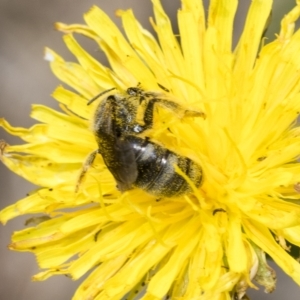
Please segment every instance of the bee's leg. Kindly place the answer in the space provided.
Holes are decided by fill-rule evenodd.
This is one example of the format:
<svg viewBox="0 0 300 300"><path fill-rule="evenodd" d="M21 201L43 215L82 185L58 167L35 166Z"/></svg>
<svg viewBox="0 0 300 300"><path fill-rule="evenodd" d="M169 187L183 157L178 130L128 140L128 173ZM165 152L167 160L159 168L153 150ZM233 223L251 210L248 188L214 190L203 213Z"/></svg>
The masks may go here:
<svg viewBox="0 0 300 300"><path fill-rule="evenodd" d="M81 184L84 177L90 167L93 163L95 159L98 152L98 150L94 150L96 151L91 152L86 159L84 163L80 174L76 185L75 192L77 193L79 189L80 184Z"/></svg>
<svg viewBox="0 0 300 300"><path fill-rule="evenodd" d="M176 114L177 114L179 118L188 117L200 117L205 118L206 116L203 112L194 110L190 110L183 107L177 103L174 102L169 100L159 98L156 98L149 100L144 112L144 116L143 120L145 125L143 126L143 130L147 129L152 128L153 122L153 116L155 104L162 106L172 111Z"/></svg>

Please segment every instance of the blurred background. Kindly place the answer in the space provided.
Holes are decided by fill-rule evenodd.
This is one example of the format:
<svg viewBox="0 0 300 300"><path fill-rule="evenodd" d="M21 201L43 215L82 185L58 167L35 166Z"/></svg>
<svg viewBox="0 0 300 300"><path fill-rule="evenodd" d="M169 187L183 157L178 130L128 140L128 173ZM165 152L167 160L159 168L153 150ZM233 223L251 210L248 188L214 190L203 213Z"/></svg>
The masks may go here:
<svg viewBox="0 0 300 300"><path fill-rule="evenodd" d="M29 117L32 103L41 103L56 108L57 105L50 95L59 83L50 70L47 62L43 60L43 50L45 46L52 48L66 59L75 60L62 43L61 34L53 29L53 22L60 21L66 23L83 23L82 15L95 3L107 12L116 23L120 25L119 19L113 13L119 8L123 9L132 8L143 26L152 31L148 18L152 15L152 6L150 0L84 0L28 0L24 1L16 0L0 0L0 116L6 119L15 126L29 126L34 123ZM52 278L44 282L31 282L30 277L39 271L33 255L28 253L18 253L7 250L7 246L10 242L11 232L23 228L24 222L27 217L10 221L6 226L0 225L0 299L6 300L46 300L50 299L63 300L70 299L80 282L74 282L63 276ZM13 174L0 163L0 209L24 197L34 186ZM262 287L259 292L252 291L248 294L253 299L279 300L283 299L294 300L299 299L300 288L290 279L279 271L277 271L278 278L277 289L273 294L264 294ZM295 0L275 0L273 12L272 22L267 33L268 39L273 39L274 35L279 32L279 19L294 6ZM236 35L235 42L242 29L246 12L251 0L242 0L235 25ZM162 0L163 5L172 20L176 20L176 12L180 5L180 0ZM98 59L106 64L105 58L95 45L83 38L82 42L89 51ZM0 139L4 139L10 143L19 142L0 129ZM174 22L174 32L178 33L176 22Z"/></svg>

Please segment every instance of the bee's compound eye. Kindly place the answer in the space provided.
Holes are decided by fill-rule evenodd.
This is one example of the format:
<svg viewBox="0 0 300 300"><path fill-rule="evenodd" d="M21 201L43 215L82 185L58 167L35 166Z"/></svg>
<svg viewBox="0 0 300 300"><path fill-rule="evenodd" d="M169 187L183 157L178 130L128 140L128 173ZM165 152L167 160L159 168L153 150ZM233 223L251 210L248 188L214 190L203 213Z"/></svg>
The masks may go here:
<svg viewBox="0 0 300 300"><path fill-rule="evenodd" d="M127 94L131 95L135 95L136 93L134 88L128 88L127 90Z"/></svg>
<svg viewBox="0 0 300 300"><path fill-rule="evenodd" d="M127 89L127 94L133 96L134 96L138 95L141 90L139 88L133 87L131 87Z"/></svg>

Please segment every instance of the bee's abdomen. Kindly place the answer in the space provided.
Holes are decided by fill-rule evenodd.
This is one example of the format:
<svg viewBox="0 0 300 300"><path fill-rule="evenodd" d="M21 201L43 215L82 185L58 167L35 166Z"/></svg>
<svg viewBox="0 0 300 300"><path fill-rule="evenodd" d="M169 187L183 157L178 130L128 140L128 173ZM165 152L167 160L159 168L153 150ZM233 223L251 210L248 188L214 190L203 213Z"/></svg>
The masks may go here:
<svg viewBox="0 0 300 300"><path fill-rule="evenodd" d="M152 142L147 139L143 139L135 136L128 136L127 138L130 142L134 150L135 155L138 168L138 175L134 185L135 186L144 190L151 194L160 197L172 197L181 195L192 191L190 186L183 177L176 172L174 166L176 165L189 177L196 187L200 186L202 179L202 168L190 159L179 155L159 145Z"/></svg>

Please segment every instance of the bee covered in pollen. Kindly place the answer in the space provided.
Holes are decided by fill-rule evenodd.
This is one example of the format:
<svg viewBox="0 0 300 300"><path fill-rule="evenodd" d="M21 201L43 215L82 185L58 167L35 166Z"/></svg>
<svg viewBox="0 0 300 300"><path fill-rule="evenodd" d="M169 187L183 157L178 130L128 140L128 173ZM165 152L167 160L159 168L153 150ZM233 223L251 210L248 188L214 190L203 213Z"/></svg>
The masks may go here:
<svg viewBox="0 0 300 300"><path fill-rule="evenodd" d="M140 87L131 87L126 90L126 93L109 93L116 88L113 88L103 92L92 99L87 103L90 104L107 93L109 94L106 98L102 99L96 109L94 118L93 131L99 148L91 153L84 164L79 180L79 184L98 153L102 155L104 162L116 181L118 188L122 193L135 187L143 190L158 197L175 197L193 191L187 181L179 174L175 170L175 164L193 182L196 187L199 187L202 181L202 168L191 159L180 155L154 142L148 137L144 135L145 131L152 128L153 124L153 117L155 106L158 105L175 113L182 116L205 117L204 113L198 111L186 109L177 103L166 98L162 93L142 90ZM138 119L143 119L140 123Z"/></svg>

